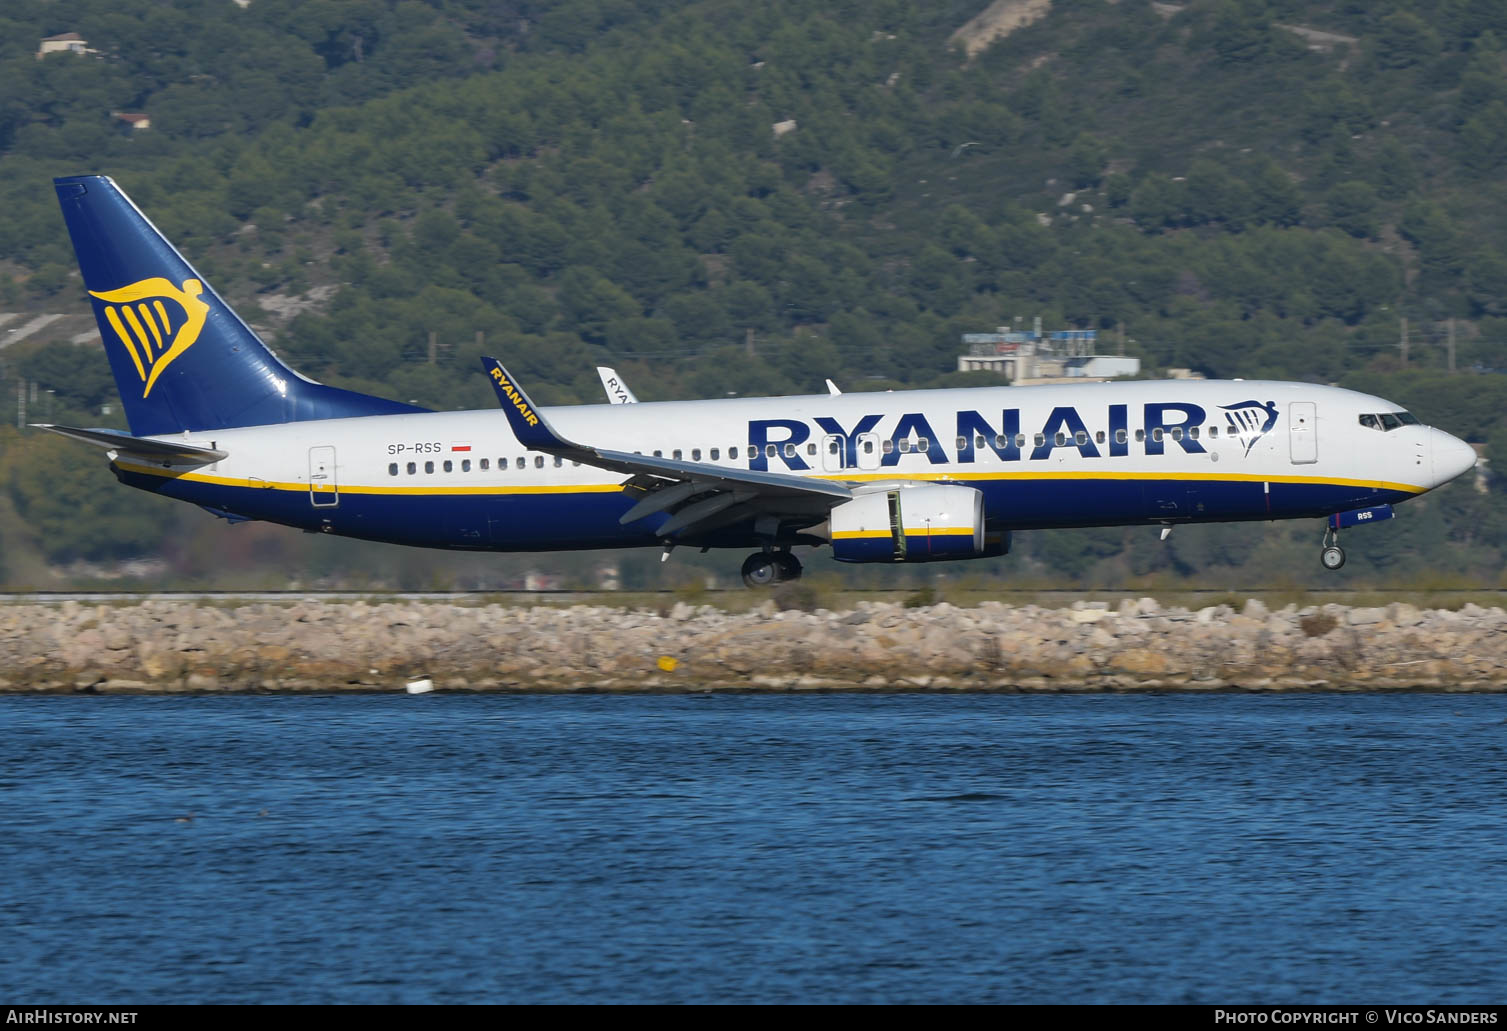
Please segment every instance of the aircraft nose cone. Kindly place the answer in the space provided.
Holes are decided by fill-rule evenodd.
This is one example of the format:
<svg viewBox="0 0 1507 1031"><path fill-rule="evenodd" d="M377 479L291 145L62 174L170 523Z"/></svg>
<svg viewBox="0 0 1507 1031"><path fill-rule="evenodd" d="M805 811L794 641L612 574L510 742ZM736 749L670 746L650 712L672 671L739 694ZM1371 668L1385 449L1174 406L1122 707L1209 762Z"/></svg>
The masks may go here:
<svg viewBox="0 0 1507 1031"><path fill-rule="evenodd" d="M1459 476L1473 468L1476 462L1475 450L1467 443L1445 432L1431 428L1430 446L1435 485L1441 485Z"/></svg>

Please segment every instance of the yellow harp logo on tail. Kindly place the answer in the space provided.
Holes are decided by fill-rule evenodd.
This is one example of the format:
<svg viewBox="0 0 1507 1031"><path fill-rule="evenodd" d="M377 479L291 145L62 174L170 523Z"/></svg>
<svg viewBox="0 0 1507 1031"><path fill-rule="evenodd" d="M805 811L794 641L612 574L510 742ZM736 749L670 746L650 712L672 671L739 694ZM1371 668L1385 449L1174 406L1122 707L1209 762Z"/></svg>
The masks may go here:
<svg viewBox="0 0 1507 1031"><path fill-rule="evenodd" d="M180 289L164 278L157 277L143 280L112 291L89 293L104 303L104 315L128 353L144 385L143 398L148 397L161 372L197 340L207 318L209 306L198 297L204 290L199 279L186 279Z"/></svg>

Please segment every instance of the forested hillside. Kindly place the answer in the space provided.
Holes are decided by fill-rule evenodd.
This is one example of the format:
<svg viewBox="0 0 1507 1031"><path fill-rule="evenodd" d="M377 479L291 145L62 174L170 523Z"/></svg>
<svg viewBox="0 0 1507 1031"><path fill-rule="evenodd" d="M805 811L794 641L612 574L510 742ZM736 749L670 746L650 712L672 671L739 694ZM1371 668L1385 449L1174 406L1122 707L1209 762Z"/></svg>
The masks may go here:
<svg viewBox="0 0 1507 1031"><path fill-rule="evenodd" d="M593 364L616 364L644 399L814 391L828 375L852 390L955 383L959 336L1022 318L1122 334L1148 369L1341 383L1380 393L1471 440L1507 447L1507 3L1068 2L1017 4L1045 14L969 56L954 32L987 5L975 2L327 0L11 0L0 18L0 313L87 313L49 179L77 171L110 173L291 362L314 378L441 408L489 406L476 354L503 353L550 404L600 400ZM242 565L312 563L333 577L351 560L394 581L414 578L367 551L258 528L232 528L115 487L92 453L10 428L0 436L0 572L30 583L50 564L154 554L168 528L170 576L213 577L214 555L243 550ZM1141 530L1022 535L1021 553L968 573L1110 583L1159 574L1318 580L1314 527L1182 529L1166 547ZM1405 508L1394 525L1351 537L1353 577L1442 576L1497 583L1507 534L1494 479L1468 480ZM39 386L32 416L101 425L114 395L100 347L42 331L0 351L0 412L14 428L18 380ZM88 51L35 56L43 38L80 35ZM133 130L120 113L148 115L152 127Z"/></svg>

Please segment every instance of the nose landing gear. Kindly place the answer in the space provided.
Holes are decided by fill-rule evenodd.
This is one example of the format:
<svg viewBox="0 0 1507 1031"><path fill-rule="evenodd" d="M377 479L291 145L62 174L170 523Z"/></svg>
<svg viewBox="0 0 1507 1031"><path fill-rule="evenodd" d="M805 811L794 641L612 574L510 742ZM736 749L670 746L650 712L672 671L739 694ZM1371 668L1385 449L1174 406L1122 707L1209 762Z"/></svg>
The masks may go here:
<svg viewBox="0 0 1507 1031"><path fill-rule="evenodd" d="M1338 544L1338 530L1331 524L1326 527L1323 546L1321 553L1321 564L1327 569L1332 571L1340 569L1345 564L1346 558L1345 552Z"/></svg>

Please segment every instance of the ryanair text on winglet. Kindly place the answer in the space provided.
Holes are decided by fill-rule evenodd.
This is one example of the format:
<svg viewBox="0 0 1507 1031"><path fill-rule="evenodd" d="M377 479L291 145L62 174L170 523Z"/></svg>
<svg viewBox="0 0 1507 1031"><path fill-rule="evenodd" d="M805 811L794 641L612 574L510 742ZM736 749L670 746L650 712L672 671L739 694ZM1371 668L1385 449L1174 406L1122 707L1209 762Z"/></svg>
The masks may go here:
<svg viewBox="0 0 1507 1031"><path fill-rule="evenodd" d="M506 377L500 367L494 366L490 371L490 375L518 410L530 427L538 426L538 418L524 400L522 396Z"/></svg>

